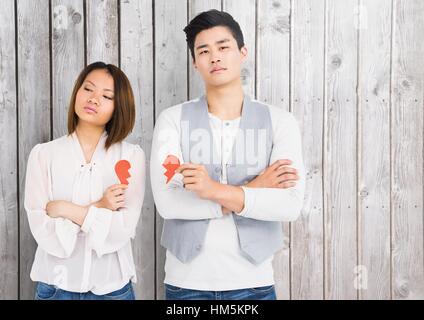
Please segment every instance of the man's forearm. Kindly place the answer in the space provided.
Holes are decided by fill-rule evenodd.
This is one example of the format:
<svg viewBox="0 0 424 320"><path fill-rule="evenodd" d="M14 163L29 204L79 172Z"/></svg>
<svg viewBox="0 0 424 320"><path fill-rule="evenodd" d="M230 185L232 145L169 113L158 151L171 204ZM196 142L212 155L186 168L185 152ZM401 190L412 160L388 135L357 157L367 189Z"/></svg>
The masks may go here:
<svg viewBox="0 0 424 320"><path fill-rule="evenodd" d="M242 211L244 207L244 192L242 188L238 186L234 186L220 183L216 182L212 191L209 199L222 205L223 207L235 212L238 213Z"/></svg>

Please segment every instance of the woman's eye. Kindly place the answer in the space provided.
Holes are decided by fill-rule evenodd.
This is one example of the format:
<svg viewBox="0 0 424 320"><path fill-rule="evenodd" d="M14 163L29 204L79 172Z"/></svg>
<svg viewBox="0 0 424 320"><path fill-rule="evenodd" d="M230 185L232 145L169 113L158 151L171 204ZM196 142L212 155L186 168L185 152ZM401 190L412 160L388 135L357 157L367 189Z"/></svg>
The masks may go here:
<svg viewBox="0 0 424 320"><path fill-rule="evenodd" d="M90 92L92 92L92 90L86 87L83 89Z"/></svg>
<svg viewBox="0 0 424 320"><path fill-rule="evenodd" d="M113 100L113 98L112 97L104 96L103 97L109 100Z"/></svg>

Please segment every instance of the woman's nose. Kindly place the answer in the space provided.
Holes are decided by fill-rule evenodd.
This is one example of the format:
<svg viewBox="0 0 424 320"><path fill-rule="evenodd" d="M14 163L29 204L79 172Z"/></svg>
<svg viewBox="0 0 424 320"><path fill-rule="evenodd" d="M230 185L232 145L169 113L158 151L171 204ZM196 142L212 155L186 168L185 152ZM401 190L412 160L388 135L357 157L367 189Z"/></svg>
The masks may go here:
<svg viewBox="0 0 424 320"><path fill-rule="evenodd" d="M99 105L98 100L96 97L93 96L89 98L88 101L89 103L93 103L94 104Z"/></svg>

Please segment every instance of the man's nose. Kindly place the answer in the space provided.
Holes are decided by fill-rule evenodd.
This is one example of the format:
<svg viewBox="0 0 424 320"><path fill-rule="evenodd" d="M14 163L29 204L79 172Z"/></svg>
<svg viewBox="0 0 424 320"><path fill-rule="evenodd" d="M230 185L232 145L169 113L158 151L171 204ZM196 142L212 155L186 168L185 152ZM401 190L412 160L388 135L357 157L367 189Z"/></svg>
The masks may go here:
<svg viewBox="0 0 424 320"><path fill-rule="evenodd" d="M216 63L221 61L220 53L215 51L212 51L211 59L211 63L215 64Z"/></svg>

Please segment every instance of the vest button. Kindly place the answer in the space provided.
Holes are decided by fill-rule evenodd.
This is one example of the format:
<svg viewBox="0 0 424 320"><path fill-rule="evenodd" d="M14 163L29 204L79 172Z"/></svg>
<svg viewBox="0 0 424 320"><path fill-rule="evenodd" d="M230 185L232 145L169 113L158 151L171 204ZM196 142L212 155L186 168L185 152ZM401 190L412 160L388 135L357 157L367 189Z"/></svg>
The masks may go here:
<svg viewBox="0 0 424 320"><path fill-rule="evenodd" d="M195 249L199 251L201 249L201 245L196 245Z"/></svg>

